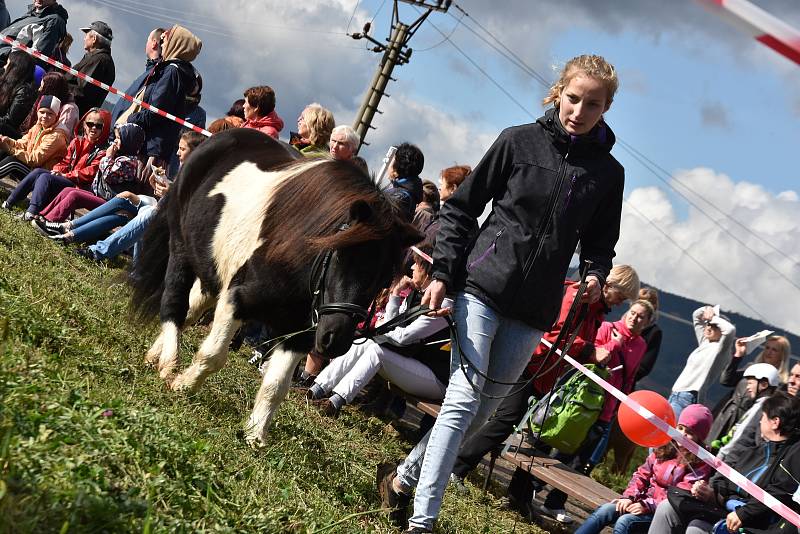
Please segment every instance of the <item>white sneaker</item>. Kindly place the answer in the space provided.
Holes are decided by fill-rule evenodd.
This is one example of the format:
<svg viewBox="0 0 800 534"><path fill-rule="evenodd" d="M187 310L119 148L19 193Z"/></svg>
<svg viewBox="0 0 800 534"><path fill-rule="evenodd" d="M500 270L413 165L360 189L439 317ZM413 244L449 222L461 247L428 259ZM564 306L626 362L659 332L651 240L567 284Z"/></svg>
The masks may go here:
<svg viewBox="0 0 800 534"><path fill-rule="evenodd" d="M537 507L538 512L549 517L554 519L558 522L564 524L570 524L574 522L574 519L567 514L565 509L551 509L542 504Z"/></svg>

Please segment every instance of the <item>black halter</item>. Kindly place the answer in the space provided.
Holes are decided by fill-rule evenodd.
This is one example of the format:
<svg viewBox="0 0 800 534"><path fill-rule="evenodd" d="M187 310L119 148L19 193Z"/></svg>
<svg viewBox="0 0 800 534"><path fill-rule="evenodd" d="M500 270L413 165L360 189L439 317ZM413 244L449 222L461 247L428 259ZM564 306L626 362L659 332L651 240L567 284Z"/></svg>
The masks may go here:
<svg viewBox="0 0 800 534"><path fill-rule="evenodd" d="M309 290L312 296L311 325L316 327L322 314L341 313L349 315L359 322L364 322L371 313L366 308L356 304L340 302L324 303L326 284L329 265L333 254L333 250L326 250L317 255L312 265ZM339 226L338 231L343 231L351 227L347 222Z"/></svg>

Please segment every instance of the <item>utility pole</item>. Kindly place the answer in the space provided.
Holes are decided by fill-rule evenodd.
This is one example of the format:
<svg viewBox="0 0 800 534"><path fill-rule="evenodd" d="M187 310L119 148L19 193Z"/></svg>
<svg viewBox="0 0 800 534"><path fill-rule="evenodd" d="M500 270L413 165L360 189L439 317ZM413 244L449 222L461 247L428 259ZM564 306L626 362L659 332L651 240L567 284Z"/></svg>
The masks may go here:
<svg viewBox="0 0 800 534"><path fill-rule="evenodd" d="M362 33L351 34L354 39L366 39L375 45L371 50L377 53L383 52L382 59L376 70L369 88L366 93L353 124L353 128L359 136L360 142L359 147L365 144L365 138L370 128L374 128L371 124L375 113L382 113L378 107L383 96L390 97L385 91L390 80L395 80L392 76L395 66L408 63L412 54L413 50L407 46L411 38L421 25L433 11L447 12L452 0L431 0L425 1L403 0L393 0L392 24L390 37L387 39L388 45L381 43L368 35L370 24L365 25ZM425 8L425 12L420 15L412 24L405 24L399 20L398 1Z"/></svg>

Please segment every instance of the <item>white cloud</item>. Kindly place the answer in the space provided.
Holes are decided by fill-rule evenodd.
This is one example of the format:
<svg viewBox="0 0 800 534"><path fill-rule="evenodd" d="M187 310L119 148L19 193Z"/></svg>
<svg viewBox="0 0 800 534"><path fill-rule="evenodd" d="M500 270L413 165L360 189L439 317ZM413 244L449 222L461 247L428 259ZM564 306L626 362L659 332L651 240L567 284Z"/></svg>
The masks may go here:
<svg viewBox="0 0 800 534"><path fill-rule="evenodd" d="M617 262L633 264L644 280L675 293L710 303L720 303L722 307L753 317L757 316L748 306L754 309L769 322L794 332L800 331L800 316L798 306L800 291L795 285L800 285L800 205L796 191L786 191L775 195L756 184L732 181L729 177L706 168L676 172L675 178L690 188L692 193L681 188L693 202L712 217L713 221L692 205L684 218L675 214L683 209L661 189L653 187L635 189L629 195L623 213L621 238L617 247ZM729 287L724 288L692 260L690 255ZM773 271L767 264L784 274L794 285ZM646 222L637 212L652 220L653 224ZM720 212L710 206L709 201L719 207Z"/></svg>

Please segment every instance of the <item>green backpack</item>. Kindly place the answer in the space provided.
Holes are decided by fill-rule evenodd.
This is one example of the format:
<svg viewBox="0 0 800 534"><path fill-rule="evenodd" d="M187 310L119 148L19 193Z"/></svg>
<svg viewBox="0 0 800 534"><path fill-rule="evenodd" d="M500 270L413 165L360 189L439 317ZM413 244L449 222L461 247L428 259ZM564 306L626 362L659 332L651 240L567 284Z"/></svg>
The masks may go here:
<svg viewBox="0 0 800 534"><path fill-rule="evenodd" d="M533 399L532 411L529 421L530 429L539 440L565 453L575 453L584 441L588 432L599 416L605 400L605 391L583 374L576 371L557 389L537 401ZM603 379L608 378L609 372L605 367L590 364L584 366Z"/></svg>

